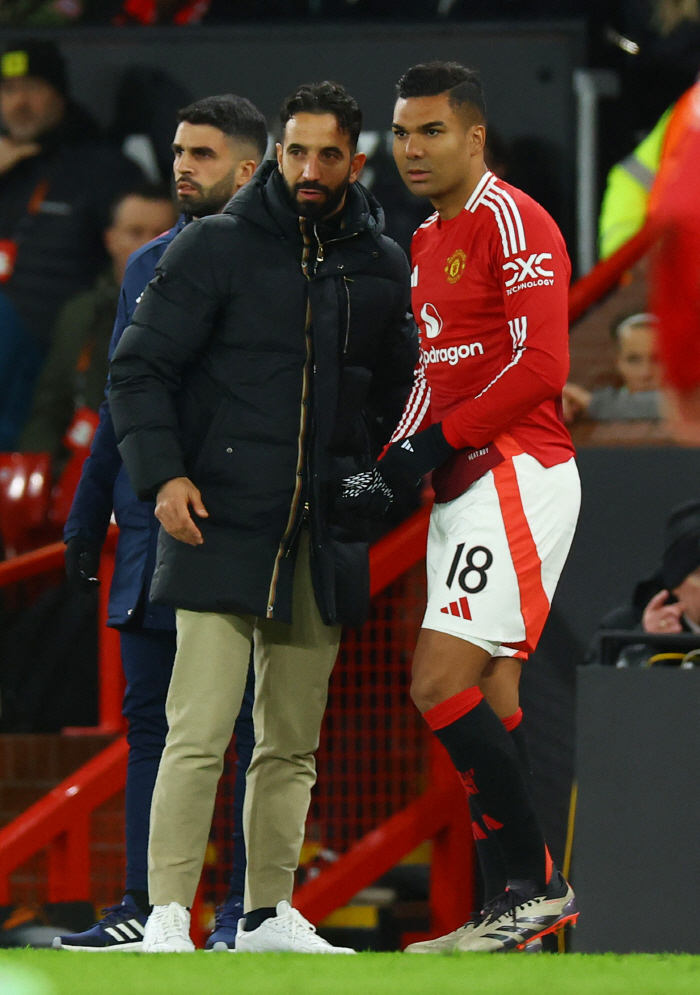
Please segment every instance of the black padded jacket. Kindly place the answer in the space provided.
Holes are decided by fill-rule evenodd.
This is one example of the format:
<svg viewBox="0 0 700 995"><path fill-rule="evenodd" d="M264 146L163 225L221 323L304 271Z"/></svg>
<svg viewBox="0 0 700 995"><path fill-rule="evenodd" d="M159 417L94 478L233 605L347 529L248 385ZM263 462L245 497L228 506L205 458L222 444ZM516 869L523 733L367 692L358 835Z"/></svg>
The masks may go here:
<svg viewBox="0 0 700 995"><path fill-rule="evenodd" d="M178 542L162 530L151 595L155 602L192 610L248 613L289 623L292 618L292 578L300 529L310 528L314 589L324 623L362 624L369 598L368 544L351 523L338 520L333 505L341 477L368 466L397 423L409 391L418 348L416 327L409 313L410 273L404 252L384 235L380 205L358 184L350 186L341 224L330 230L299 219L290 206L276 163L267 161L222 213L189 224L167 250L114 354L111 366L110 404L120 451L138 497L152 499L163 481L188 475L199 488L210 517L198 520L205 542L197 547Z"/></svg>

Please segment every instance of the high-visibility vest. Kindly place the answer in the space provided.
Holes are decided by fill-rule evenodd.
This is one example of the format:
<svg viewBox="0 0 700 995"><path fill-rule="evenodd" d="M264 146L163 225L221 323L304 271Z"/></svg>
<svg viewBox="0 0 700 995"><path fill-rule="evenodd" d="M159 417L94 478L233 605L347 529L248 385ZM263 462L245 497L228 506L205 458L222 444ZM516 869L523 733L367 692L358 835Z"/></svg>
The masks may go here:
<svg viewBox="0 0 700 995"><path fill-rule="evenodd" d="M634 150L631 154L610 169L602 203L599 221L599 255L602 260L611 255L642 228L648 214L651 194L662 160L672 153L685 127L692 88L663 114L653 129Z"/></svg>

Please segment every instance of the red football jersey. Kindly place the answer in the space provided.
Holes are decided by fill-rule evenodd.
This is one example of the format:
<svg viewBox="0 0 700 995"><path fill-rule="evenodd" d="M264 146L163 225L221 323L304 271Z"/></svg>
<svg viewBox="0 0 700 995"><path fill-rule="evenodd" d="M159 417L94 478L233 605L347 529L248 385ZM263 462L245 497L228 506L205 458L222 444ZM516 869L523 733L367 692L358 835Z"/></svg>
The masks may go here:
<svg viewBox="0 0 700 995"><path fill-rule="evenodd" d="M484 473L516 452L527 452L547 467L569 460L575 451L562 419L561 392L568 374L568 294L570 264L563 238L552 218L530 197L486 171L460 215L444 222L436 212L416 231L412 245L412 306L421 334L420 355L414 386L392 442L441 421L446 440L460 450L432 475L437 501L453 500Z"/></svg>

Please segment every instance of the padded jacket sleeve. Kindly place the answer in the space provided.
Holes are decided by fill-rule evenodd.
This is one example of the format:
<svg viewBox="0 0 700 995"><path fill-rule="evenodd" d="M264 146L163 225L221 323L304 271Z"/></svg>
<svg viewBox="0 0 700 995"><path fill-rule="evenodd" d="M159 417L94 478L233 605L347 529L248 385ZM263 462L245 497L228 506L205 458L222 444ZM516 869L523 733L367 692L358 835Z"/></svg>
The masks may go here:
<svg viewBox="0 0 700 995"><path fill-rule="evenodd" d="M404 272L404 286L399 298L395 318L386 330L374 367L369 402L372 409L377 415L381 428L382 444L387 443L399 422L413 384L413 373L418 357L419 348L418 331L411 311L410 292L410 272L406 258L402 250L395 246L397 257L400 256L399 264Z"/></svg>
<svg viewBox="0 0 700 995"><path fill-rule="evenodd" d="M207 233L200 222L193 222L180 233L165 253L133 316L133 320L122 336L111 362L109 399L119 450L134 489L141 500L154 499L161 484L172 478L187 475L175 402L184 374L204 347L211 333L214 317L222 298L216 284L216 267L211 255Z"/></svg>

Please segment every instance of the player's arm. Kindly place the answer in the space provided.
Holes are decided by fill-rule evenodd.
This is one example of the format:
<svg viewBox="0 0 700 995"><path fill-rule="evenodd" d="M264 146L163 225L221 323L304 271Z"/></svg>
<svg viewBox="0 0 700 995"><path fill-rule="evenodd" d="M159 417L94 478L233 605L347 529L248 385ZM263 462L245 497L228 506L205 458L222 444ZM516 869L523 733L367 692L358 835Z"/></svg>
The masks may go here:
<svg viewBox="0 0 700 995"><path fill-rule="evenodd" d="M568 373L568 292L570 266L562 238L550 222L535 208L534 218L525 220L528 248L518 256L504 250L500 232L495 228L491 254L492 275L502 288L506 321L511 347L502 369L476 397L465 401L440 422L430 424L420 412L418 401L421 379L419 370L412 394L398 428L380 463L371 470L344 482L343 499L363 513L373 516L382 514L392 500L397 489L419 481L421 477L446 461L455 450L486 445L545 401L560 396Z"/></svg>
<svg viewBox="0 0 700 995"><path fill-rule="evenodd" d="M500 237L494 240L492 270L502 289L507 329L511 342L511 352L500 372L476 397L463 403L443 420L442 426L445 439L455 448L480 447L494 440L545 401L558 398L565 384L569 367L568 344L568 294L570 267L563 240L549 220L538 213L523 219L528 249L518 254L505 255Z"/></svg>

